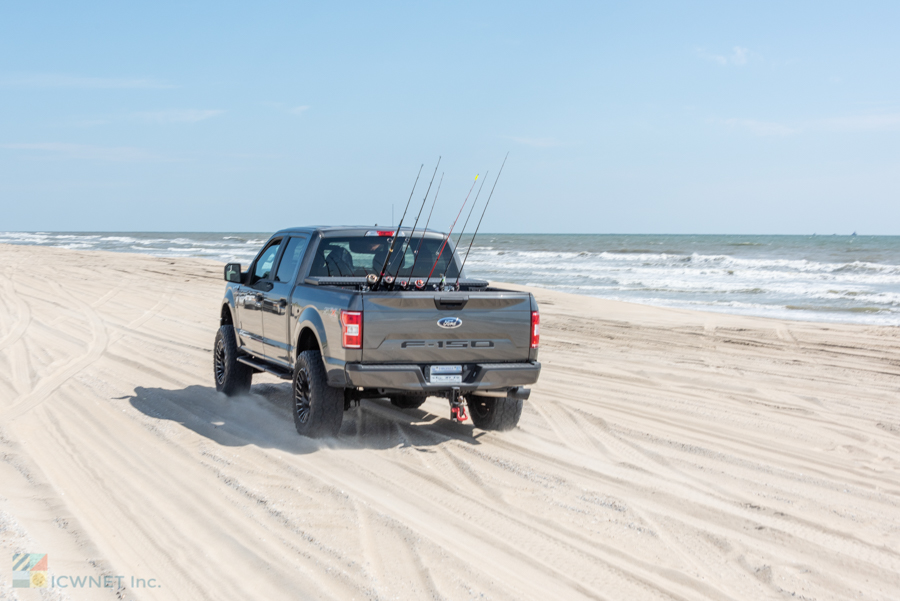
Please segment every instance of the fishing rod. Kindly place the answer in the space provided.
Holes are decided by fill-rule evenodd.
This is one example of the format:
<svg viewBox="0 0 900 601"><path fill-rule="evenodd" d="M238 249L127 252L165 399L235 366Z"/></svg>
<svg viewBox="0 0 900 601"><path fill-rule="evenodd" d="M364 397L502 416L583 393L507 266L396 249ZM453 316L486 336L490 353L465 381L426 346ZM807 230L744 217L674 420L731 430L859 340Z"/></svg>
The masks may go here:
<svg viewBox="0 0 900 601"><path fill-rule="evenodd" d="M438 168L441 160L440 156L424 198L421 206L413 226L412 230L400 255L401 259L398 263L397 269L393 277L396 280L402 268L403 260L409 247L425 204ZM405 283L400 287L404 288L406 287Z"/></svg>
<svg viewBox="0 0 900 601"><path fill-rule="evenodd" d="M455 245L451 249L451 254L448 261L448 270L453 261L455 253L455 249L459 246L460 241L464 234L467 224L470 219L476 205L484 184L488 176L488 172L486 172L485 180L483 180L472 206L470 208L470 212L467 216L467 218L461 230ZM458 285L458 278L457 280L457 287Z"/></svg>
<svg viewBox="0 0 900 601"><path fill-rule="evenodd" d="M480 218L475 231L471 240L462 264L459 270L456 282L457 287L461 273L473 244L481 223L485 214L497 183L508 156L509 152L508 152L504 159L494 184L487 200L482 214Z"/></svg>
<svg viewBox="0 0 900 601"><path fill-rule="evenodd" d="M419 171L402 217L397 229L393 232L391 241L385 261L378 277L372 285L373 290L376 290L382 281L393 251L396 240L406 214L411 199L414 192L424 164L422 164ZM391 282L394 280L391 277Z"/></svg>
<svg viewBox="0 0 900 601"><path fill-rule="evenodd" d="M490 172L486 172L485 178L479 188L479 192L476 194L476 198L473 202L473 204L470 208L470 212L467 216L467 220L465 221L462 229L458 238L456 242L456 246L458 246L462 237L476 205L484 184Z"/></svg>
<svg viewBox="0 0 900 601"><path fill-rule="evenodd" d="M435 195L431 209L424 228L420 237L420 241L414 254L414 262L410 271L410 277L413 277L414 271L422 244L436 203L436 201L440 191L444 174L442 172L442 177ZM416 280L416 287L420 288L424 287L424 282L421 280ZM421 281L421 287L419 284Z"/></svg>
<svg viewBox="0 0 900 601"><path fill-rule="evenodd" d="M448 233L445 237L430 273L426 279L426 284L430 279L436 267L449 238L465 206L477 180L480 175L476 175L475 179L467 195L461 208Z"/></svg>

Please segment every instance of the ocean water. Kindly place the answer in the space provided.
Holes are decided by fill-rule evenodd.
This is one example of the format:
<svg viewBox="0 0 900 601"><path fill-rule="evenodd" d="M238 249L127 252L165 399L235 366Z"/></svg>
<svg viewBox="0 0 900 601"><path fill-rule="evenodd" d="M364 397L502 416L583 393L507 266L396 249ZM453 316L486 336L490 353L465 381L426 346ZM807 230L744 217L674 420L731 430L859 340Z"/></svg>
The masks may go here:
<svg viewBox="0 0 900 601"><path fill-rule="evenodd" d="M239 262L248 264L272 234L268 233L215 233L179 232L175 233L141 232L0 232L0 243L43 245L78 250L95 250L142 253L163 257L183 257L206 258L223 262Z"/></svg>
<svg viewBox="0 0 900 601"><path fill-rule="evenodd" d="M697 235L498 235L480 234L466 268L472 274L488 279L530 284L562 291L646 304L789 319L892 325L900 325L900 236L745 236Z"/></svg>
<svg viewBox="0 0 900 601"><path fill-rule="evenodd" d="M691 235L516 235L479 234L465 268L471 277L530 285L574 293L654 305L792 319L900 326L900 236L749 236ZM47 245L72 249L135 252L167 257L197 257L248 264L268 237L267 233L150 233L116 232L78 233L0 232L0 243Z"/></svg>

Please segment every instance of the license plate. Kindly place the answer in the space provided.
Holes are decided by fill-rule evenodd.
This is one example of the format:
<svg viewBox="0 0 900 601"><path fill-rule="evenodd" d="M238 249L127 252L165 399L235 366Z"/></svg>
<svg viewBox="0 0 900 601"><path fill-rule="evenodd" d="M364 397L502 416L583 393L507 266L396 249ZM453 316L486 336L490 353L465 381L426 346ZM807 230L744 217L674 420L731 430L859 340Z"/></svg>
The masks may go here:
<svg viewBox="0 0 900 601"><path fill-rule="evenodd" d="M430 382L433 384L462 384L462 365L435 365L430 367Z"/></svg>

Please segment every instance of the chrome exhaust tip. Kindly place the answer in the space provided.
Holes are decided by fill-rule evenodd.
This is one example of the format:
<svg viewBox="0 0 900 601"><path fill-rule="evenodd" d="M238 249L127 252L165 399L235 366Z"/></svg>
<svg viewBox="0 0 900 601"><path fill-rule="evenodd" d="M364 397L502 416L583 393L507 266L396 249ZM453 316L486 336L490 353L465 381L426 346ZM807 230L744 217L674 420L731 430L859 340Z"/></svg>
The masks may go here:
<svg viewBox="0 0 900 601"><path fill-rule="evenodd" d="M524 401L529 399L531 391L530 389L522 387L514 387L509 390L509 397Z"/></svg>

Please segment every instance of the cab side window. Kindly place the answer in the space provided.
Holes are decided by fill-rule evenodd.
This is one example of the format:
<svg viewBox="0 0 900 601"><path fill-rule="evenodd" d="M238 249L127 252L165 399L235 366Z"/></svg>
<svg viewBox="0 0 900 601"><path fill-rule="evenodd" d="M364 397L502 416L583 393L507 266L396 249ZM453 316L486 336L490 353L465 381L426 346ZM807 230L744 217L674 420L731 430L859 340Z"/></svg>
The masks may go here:
<svg viewBox="0 0 900 601"><path fill-rule="evenodd" d="M281 239L272 242L259 256L254 267L253 274L253 282L267 278L271 275L278 252L281 245Z"/></svg>
<svg viewBox="0 0 900 601"><path fill-rule="evenodd" d="M299 237L291 237L288 242L276 273L275 282L292 282L296 269L302 258L307 245L308 239Z"/></svg>

